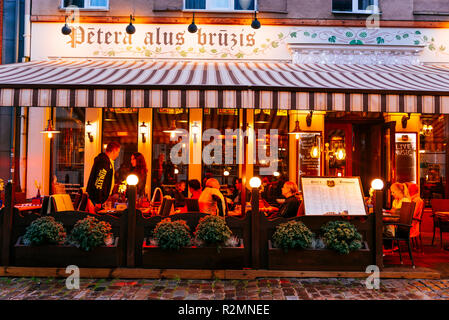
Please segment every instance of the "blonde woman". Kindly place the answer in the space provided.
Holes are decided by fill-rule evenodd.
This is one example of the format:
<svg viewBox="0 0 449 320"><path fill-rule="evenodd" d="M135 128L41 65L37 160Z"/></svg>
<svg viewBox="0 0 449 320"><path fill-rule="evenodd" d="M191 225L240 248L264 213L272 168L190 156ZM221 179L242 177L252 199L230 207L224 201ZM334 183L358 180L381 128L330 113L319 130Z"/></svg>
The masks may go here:
<svg viewBox="0 0 449 320"><path fill-rule="evenodd" d="M213 178L207 180L205 185L206 187L202 192L198 199L200 210L201 212L213 215L218 215L222 216L226 215L226 203L224 197L220 191L220 186L219 181Z"/></svg>
<svg viewBox="0 0 449 320"><path fill-rule="evenodd" d="M279 209L279 211L274 213L269 216L269 218L279 217L288 218L297 216L298 212L301 202L296 196L298 192L298 188L295 182L288 181L283 184L282 190L282 194L286 199L285 201Z"/></svg>
<svg viewBox="0 0 449 320"><path fill-rule="evenodd" d="M392 196L394 197L392 205L391 213L395 214L399 214L403 202L411 202L411 198L407 187L406 184L396 182L391 185L390 190ZM390 225L388 225L384 227L384 234L388 236L394 236L395 234L395 230L394 226Z"/></svg>

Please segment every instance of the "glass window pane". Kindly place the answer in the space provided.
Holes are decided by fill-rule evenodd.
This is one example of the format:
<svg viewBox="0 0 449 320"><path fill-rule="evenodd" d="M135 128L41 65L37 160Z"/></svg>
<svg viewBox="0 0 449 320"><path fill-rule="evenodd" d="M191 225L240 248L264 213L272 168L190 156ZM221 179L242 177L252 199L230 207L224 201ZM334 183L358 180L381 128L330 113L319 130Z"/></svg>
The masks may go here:
<svg viewBox="0 0 449 320"><path fill-rule="evenodd" d="M346 11L350 12L353 11L352 4L352 0L333 0L332 3L332 10L335 11Z"/></svg>
<svg viewBox="0 0 449 320"><path fill-rule="evenodd" d="M131 154L138 151L138 111L134 108L110 108L103 110L102 142L104 151L108 143L114 141L119 142L121 146L119 155L114 162L115 172L115 183L118 184L125 180L131 166Z"/></svg>
<svg viewBox="0 0 449 320"><path fill-rule="evenodd" d="M188 162L189 156L188 151L189 147L188 136L188 121L189 117L188 110L182 109L167 109L155 109L153 112L153 129L152 152L152 194L156 187L161 187L165 195L173 191L176 182L184 181L188 181ZM171 154L173 150L178 150L177 154Z"/></svg>
<svg viewBox="0 0 449 320"><path fill-rule="evenodd" d="M358 0L358 10L368 10L366 9L370 6L373 6L374 4L374 0Z"/></svg>
<svg viewBox="0 0 449 320"><path fill-rule="evenodd" d="M107 7L108 3L108 0L90 0L90 6L93 7Z"/></svg>
<svg viewBox="0 0 449 320"><path fill-rule="evenodd" d="M255 10L254 8L255 0L234 0L234 9L237 10Z"/></svg>
<svg viewBox="0 0 449 320"><path fill-rule="evenodd" d="M55 122L56 130L61 132L55 135L55 149L53 153L53 167L57 179L56 183L65 185L66 192L70 194L75 193L83 186L84 178L84 153L85 141L84 134L85 112L85 108L56 108L56 117Z"/></svg>
<svg viewBox="0 0 449 320"><path fill-rule="evenodd" d="M419 150L420 160L420 188L421 197L429 203L430 199L438 197L447 198L445 194L446 176L446 153L448 138L445 128L449 120L449 116L445 115L437 115L427 114L421 116L422 127L420 133L420 146Z"/></svg>
<svg viewBox="0 0 449 320"><path fill-rule="evenodd" d="M230 9L229 4L229 0L208 0L208 9Z"/></svg>
<svg viewBox="0 0 449 320"><path fill-rule="evenodd" d="M206 0L185 0L185 9L206 9Z"/></svg>
<svg viewBox="0 0 449 320"><path fill-rule="evenodd" d="M220 132L220 141L222 145L221 156L214 153L216 152L208 152L206 153L212 157L216 157L214 163L208 165L203 162L202 172L203 182L203 188L204 186L204 180L207 178L214 178L218 180L221 185L234 185L234 180L238 177L237 150L237 142L236 135L233 135L232 148L232 161L226 161L225 153L226 149L225 137L226 129L236 130L239 126L239 118L237 109L209 109L205 108L203 112L203 133L209 129L214 129ZM206 146L214 141L203 141L203 153Z"/></svg>
<svg viewBox="0 0 449 320"><path fill-rule="evenodd" d="M79 8L83 8L85 7L84 2L84 0L64 0L64 7L73 6L75 6Z"/></svg>

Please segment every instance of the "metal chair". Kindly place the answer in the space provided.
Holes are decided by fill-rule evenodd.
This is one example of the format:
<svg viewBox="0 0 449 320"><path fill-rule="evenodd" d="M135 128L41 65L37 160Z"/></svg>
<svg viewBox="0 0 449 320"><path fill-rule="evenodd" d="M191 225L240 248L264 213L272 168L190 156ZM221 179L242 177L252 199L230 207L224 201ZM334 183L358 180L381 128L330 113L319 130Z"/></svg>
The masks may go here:
<svg viewBox="0 0 449 320"><path fill-rule="evenodd" d="M410 259L411 259L413 268L415 268L414 260L413 259L410 241L410 230L412 226L412 221L415 207L416 203L414 202L403 202L401 207L400 212L399 222L387 222L383 225L392 225L396 227L394 236L390 237L383 237L384 240L389 240L396 241L398 245L398 250L401 264L403 264L401 251L400 246L400 241L404 241L407 243Z"/></svg>

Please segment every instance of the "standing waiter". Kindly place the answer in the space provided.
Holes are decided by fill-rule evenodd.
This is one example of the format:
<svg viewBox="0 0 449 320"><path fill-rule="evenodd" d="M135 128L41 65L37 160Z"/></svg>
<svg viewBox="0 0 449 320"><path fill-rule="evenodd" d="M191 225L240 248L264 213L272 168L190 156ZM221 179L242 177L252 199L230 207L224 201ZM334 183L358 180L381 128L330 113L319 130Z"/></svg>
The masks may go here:
<svg viewBox="0 0 449 320"><path fill-rule="evenodd" d="M117 142L112 142L108 144L104 153L100 153L94 160L94 163L89 178L86 191L88 193L91 204L89 204L89 213L96 209L100 209L102 204L107 200L112 192L114 185L114 177L115 173L114 166L114 160L119 156L120 150L120 144Z"/></svg>

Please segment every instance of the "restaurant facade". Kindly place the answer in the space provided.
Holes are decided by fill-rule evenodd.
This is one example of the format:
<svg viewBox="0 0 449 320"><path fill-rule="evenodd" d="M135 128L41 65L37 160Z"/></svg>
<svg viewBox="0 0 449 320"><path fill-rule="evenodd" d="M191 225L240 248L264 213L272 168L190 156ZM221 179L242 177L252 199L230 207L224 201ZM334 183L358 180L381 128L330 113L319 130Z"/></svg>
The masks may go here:
<svg viewBox="0 0 449 320"><path fill-rule="evenodd" d="M129 2L84 0L80 1L44 1L31 5L30 44L24 55L29 62L0 66L0 105L15 109L13 161L14 187L25 199L63 192L74 195L86 186L95 157L113 140L121 145L120 154L114 163L116 184L124 184L133 153L141 152L149 169L144 193L150 198L157 186L167 194L178 181L215 177L225 191L239 177L248 188L250 178L256 176L281 186L283 181L295 181L304 192L305 216L294 217L316 232L329 222L348 219L362 235L365 244L344 258L333 252L319 249L286 254L271 245L274 228L288 220L283 218L269 220L259 212L257 197L251 199L251 214L245 215L244 197L241 215L227 216L225 221L243 242L218 257L215 248L196 248L186 255L163 252L146 242L146 233L165 217L144 214L132 199L125 208L115 210L117 215L102 214L96 216L112 224L118 245L99 254L80 256L65 249L65 257L54 253L62 248L27 248L18 241L24 230L39 215L15 215L11 203L6 203L2 229L2 264L22 266L66 266L79 257L81 267L121 266L153 268L315 270L364 270L369 265L382 266L382 205L375 201L374 210L368 210L362 196L368 196L372 180L379 177L387 184L384 208L391 208L388 186L394 182L413 182L420 185L423 200L447 196L449 86L447 58L448 38L444 22L433 21L414 0L414 14L423 20L412 19L382 1L329 1L307 13L301 1L203 1ZM71 215L55 212L46 212L72 227L77 218L88 214L80 210ZM184 219L195 228L204 213L174 215L172 219ZM380 5L381 13L360 9L369 5ZM312 13L318 20L306 19ZM19 203L17 192L12 199Z"/></svg>
<svg viewBox="0 0 449 320"><path fill-rule="evenodd" d="M198 9L203 3L174 1L173 6L154 3L153 10L137 0L124 6L113 1L98 1L98 8L85 1L79 10L68 7L69 3L57 1L44 1L32 5L29 62L2 67L1 105L22 107L20 155L20 184L28 199L35 196L39 187L41 194L49 194L52 180L65 185L68 190L85 187L95 157L111 141L121 142L122 150L115 164L116 171L125 166L133 152L142 152L150 173L147 178L146 192L150 197L155 187L192 179L203 180L207 173L217 178L222 185L231 184L236 177L261 176L261 168L269 168L267 176L271 179L283 178L299 183L299 176L360 176L365 195L372 179L380 177L385 181L416 182L426 189L427 195L447 193L447 139L449 103L447 79L447 28L424 28L424 24L409 22L410 27L376 27L374 14L371 23L366 15L351 23L363 26L344 27L329 19L324 26L284 17L285 22L275 22L276 11L261 0L258 4L261 29L252 28L254 1L244 10L231 6L223 11ZM204 151L211 139L203 134L209 129L217 129L223 139L227 130L239 130L249 134L247 142L235 132L229 149L222 143L222 154L205 164ZM259 129L277 129L277 151L269 157L256 149L263 139L256 135ZM156 175L159 158L169 159L172 146L181 146L182 161L172 165L174 169L162 179ZM49 119L57 132L52 139L41 133L49 124ZM126 14L132 14L136 32L130 35L125 31L130 21ZM197 30L194 34L187 30L194 11ZM61 32L64 16L72 32L66 35ZM234 20L227 15L230 11L242 16ZM267 138L262 150L271 149ZM318 154L311 155L312 147L318 147ZM297 131L298 123L301 134L288 134ZM381 24L386 12L382 10Z"/></svg>

